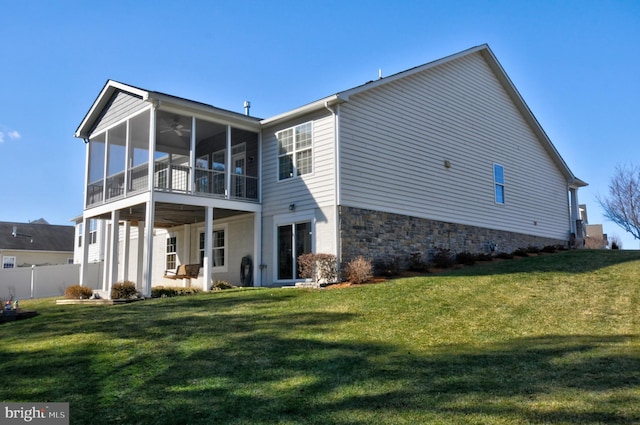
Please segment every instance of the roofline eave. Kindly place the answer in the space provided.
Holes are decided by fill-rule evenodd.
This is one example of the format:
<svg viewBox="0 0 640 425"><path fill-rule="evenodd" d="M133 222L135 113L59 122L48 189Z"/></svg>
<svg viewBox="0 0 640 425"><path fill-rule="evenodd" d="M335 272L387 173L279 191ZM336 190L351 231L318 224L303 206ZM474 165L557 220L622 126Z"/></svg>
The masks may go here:
<svg viewBox="0 0 640 425"><path fill-rule="evenodd" d="M125 91L141 98L144 100L148 100L149 92L145 90L109 79L106 83L89 110L81 122L74 134L74 137L84 139L88 138L90 128L87 128L96 120L96 114L99 114L110 99L113 93L117 90Z"/></svg>
<svg viewBox="0 0 640 425"><path fill-rule="evenodd" d="M328 106L333 106L337 104L344 103L345 99L339 93L321 99L316 101L273 117L261 120L260 122L263 127L277 124L281 122L302 116L315 111L324 109Z"/></svg>

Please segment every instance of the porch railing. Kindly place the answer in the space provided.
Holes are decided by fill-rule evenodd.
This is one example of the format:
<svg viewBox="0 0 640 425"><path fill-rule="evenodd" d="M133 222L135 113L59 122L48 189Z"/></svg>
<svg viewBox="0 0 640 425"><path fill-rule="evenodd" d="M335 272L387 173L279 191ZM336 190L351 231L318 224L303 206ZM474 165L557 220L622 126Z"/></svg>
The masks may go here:
<svg viewBox="0 0 640 425"><path fill-rule="evenodd" d="M156 162L154 170L154 188L156 189L184 193L188 192L189 186L189 178L191 170L189 166L176 165L163 162Z"/></svg>
<svg viewBox="0 0 640 425"><path fill-rule="evenodd" d="M154 164L154 177L153 186L155 190L179 193L192 193L196 195L255 201L259 199L257 177L238 174L231 174L230 190L227 192L226 171L195 168L195 170L188 166L172 164L160 161ZM148 164L142 164L128 170L128 190L125 192L125 173L121 172L91 183L87 187L87 206L97 205L121 198L129 194L142 192L148 190ZM192 170L194 174L194 185L190 190L190 183Z"/></svg>

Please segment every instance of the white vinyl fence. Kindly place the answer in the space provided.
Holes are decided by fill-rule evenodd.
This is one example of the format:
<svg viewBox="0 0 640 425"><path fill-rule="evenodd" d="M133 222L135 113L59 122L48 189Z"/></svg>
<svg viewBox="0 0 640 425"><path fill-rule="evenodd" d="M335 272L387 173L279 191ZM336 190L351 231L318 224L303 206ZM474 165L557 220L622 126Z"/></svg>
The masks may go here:
<svg viewBox="0 0 640 425"><path fill-rule="evenodd" d="M22 267L11 269L0 269L0 299L7 300L12 299L25 300L23 299L41 298L63 296L66 287L79 284L80 280L80 264L71 265L36 266L28 267ZM102 285L100 273L101 263L88 264L89 275L88 282L85 282L85 286L95 289L101 289Z"/></svg>

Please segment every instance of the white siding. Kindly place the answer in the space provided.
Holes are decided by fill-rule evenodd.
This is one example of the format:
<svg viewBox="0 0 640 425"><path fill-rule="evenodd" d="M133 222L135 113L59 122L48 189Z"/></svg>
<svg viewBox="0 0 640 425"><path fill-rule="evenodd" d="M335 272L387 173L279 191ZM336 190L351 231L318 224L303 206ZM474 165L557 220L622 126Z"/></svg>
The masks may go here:
<svg viewBox="0 0 640 425"><path fill-rule="evenodd" d="M341 164L341 193L343 205L397 213L431 219L562 239L568 235L568 206L566 181L480 54L475 53L353 96L341 108L340 132ZM506 204L498 205L494 202L493 163L504 165ZM450 162L451 168L444 167L445 160Z"/></svg>
<svg viewBox="0 0 640 425"><path fill-rule="evenodd" d="M165 273L166 251L166 240L168 235L177 237L177 264L197 264L200 260L199 236L204 230L204 222L191 225L179 226L169 229L156 229L154 240L153 286L161 285L168 286L181 286L189 283L188 281L167 279L163 277ZM249 255L254 262L256 257L253 251L254 225L252 213L227 219L214 219L214 229L224 226L227 233L226 238L227 242L226 265L223 270L218 271L214 269L212 280L224 280L235 285L240 285L240 266L243 257ZM191 279L190 286L202 288L203 276L203 270L201 267L198 279ZM185 247L186 242L190 245ZM257 281L256 276L253 283Z"/></svg>
<svg viewBox="0 0 640 425"><path fill-rule="evenodd" d="M334 116L327 110L314 115L306 116L284 124L263 129L263 217L262 230L263 234L262 263L268 266L263 272L264 285L274 284L274 274L277 269L275 247L276 239L275 232L277 223L287 222L289 217L293 223L300 217L310 218L313 223L313 232L314 252L336 254L335 179L335 161ZM309 121L313 121L313 173L290 179L278 181L278 162L276 132ZM289 211L290 204L295 204L295 211Z"/></svg>
<svg viewBox="0 0 640 425"><path fill-rule="evenodd" d="M121 121L131 115L149 106L149 104L141 99L142 98L124 92L119 91L114 96L100 118L96 123L93 132L97 132Z"/></svg>
<svg viewBox="0 0 640 425"><path fill-rule="evenodd" d="M311 209L335 204L334 129L334 117L327 111L319 115L305 117L276 127L267 128L263 132L263 171L262 175L263 189L263 215L270 215L286 213L290 204L296 204L296 211ZM278 181L278 157L276 132L309 121L313 121L313 173L289 179Z"/></svg>

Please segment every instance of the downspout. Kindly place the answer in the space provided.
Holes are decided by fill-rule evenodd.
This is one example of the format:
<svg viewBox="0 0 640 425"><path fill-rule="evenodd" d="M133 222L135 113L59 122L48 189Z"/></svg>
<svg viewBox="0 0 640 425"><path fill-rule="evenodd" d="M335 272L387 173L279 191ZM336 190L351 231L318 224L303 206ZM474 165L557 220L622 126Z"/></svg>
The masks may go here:
<svg viewBox="0 0 640 425"><path fill-rule="evenodd" d="M341 254L340 223L340 210L339 210L341 201L340 192L340 151L339 138L340 134L339 129L339 122L340 104L336 105L333 110L327 100L324 105L327 110L329 110L333 117L334 137L334 200L335 240L336 258L337 262L338 276L340 275Z"/></svg>

